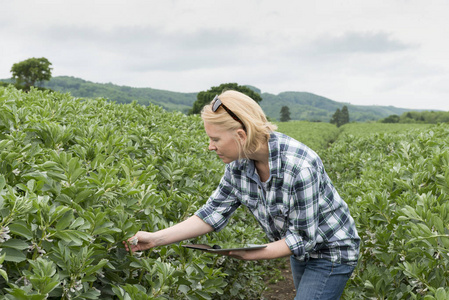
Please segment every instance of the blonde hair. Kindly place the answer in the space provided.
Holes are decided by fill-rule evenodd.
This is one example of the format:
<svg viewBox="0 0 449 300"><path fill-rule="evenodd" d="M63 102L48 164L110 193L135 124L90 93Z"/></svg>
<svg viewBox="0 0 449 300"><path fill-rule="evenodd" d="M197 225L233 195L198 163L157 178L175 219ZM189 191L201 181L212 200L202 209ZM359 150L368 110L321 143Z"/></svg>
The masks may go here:
<svg viewBox="0 0 449 300"><path fill-rule="evenodd" d="M248 96L240 92L232 90L228 90L219 95L218 97L222 103L236 115L242 122L245 125L247 138L242 148L243 153L247 156L259 150L263 144L268 142L271 133L277 129L277 126L268 121L264 112L257 102ZM201 114L203 121L209 124L217 125L226 130L233 131L243 128L241 124L230 116L226 110L222 108L213 113L212 108L212 103L211 103L203 107Z"/></svg>

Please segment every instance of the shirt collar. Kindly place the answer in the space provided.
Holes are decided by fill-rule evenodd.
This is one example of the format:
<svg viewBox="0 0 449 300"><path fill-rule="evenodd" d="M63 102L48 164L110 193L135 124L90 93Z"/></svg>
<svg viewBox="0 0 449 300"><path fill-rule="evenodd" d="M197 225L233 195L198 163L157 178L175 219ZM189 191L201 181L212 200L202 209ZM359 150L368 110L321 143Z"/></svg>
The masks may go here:
<svg viewBox="0 0 449 300"><path fill-rule="evenodd" d="M281 171L281 163L280 154L281 152L279 140L278 133L272 132L269 139L268 143L269 153L269 161L270 177L275 177L280 178L284 177ZM241 159L243 160L238 160L233 162L235 168L242 170L246 169L247 176L252 177L255 171L255 167L254 162L246 159Z"/></svg>

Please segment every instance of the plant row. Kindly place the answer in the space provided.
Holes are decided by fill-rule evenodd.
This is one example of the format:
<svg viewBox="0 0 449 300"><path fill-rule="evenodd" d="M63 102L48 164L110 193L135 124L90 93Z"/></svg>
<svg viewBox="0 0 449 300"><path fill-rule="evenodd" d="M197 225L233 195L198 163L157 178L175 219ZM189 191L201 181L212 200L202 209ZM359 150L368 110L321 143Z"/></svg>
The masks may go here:
<svg viewBox="0 0 449 300"><path fill-rule="evenodd" d="M393 133L386 133L363 135L343 134L332 147L322 153L327 169L343 198L348 202L362 241L360 260L354 276L348 285L345 299L449 299L449 140L449 124L441 124L427 129L418 129Z"/></svg>
<svg viewBox="0 0 449 300"><path fill-rule="evenodd" d="M263 290L262 276L267 272L262 263L248 263L185 249L180 243L135 254L127 253L122 243L139 230L156 231L187 218L206 201L222 176L223 165L207 148L207 139L199 117L167 112L156 106L142 106L135 103L124 105L115 104L103 99L78 99L65 94L36 91L25 93L10 87L0 89L0 297L8 299L249 299L257 297ZM202 237L193 242L222 243L234 240L245 242L262 243L263 234L244 210L239 210L228 229Z"/></svg>

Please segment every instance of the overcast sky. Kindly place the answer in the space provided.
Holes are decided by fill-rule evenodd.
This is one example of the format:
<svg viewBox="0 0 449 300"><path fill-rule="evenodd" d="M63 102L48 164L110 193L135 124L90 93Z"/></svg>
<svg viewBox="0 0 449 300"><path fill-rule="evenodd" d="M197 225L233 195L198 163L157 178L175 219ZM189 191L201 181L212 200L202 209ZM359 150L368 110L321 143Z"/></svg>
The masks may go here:
<svg viewBox="0 0 449 300"><path fill-rule="evenodd" d="M10 68L13 64L31 57L46 57L52 64L54 76L72 76L95 82L187 92L197 92L228 82L253 85L265 92L276 94L286 91L300 91L313 93L336 101L360 105L390 105L403 108L449 110L449 0L342 0L305 1L301 0L223 0L219 1L203 0L145 0L131 1L59 0L49 1L27 0L4 0L0 6L0 78L11 78Z"/></svg>

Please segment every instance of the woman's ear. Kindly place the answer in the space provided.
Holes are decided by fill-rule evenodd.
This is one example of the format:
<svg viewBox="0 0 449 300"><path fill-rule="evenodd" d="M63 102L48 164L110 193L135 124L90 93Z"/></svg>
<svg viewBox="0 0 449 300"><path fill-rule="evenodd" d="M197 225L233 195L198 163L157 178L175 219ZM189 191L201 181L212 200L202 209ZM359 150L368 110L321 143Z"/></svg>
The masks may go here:
<svg viewBox="0 0 449 300"><path fill-rule="evenodd" d="M247 133L242 129L238 129L237 131L237 135L241 143L244 144L246 141L247 137Z"/></svg>

